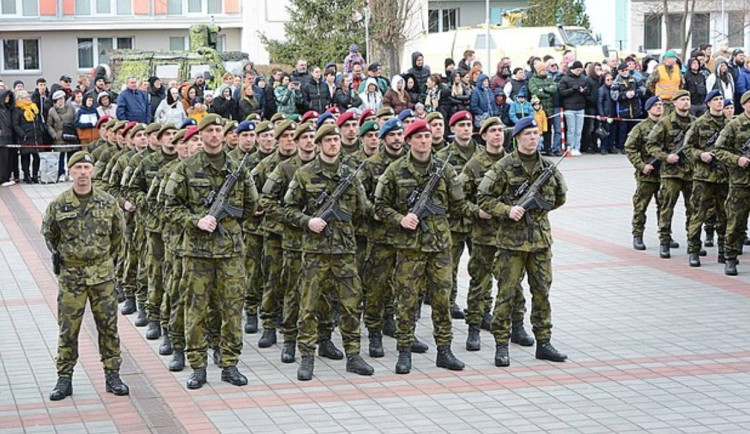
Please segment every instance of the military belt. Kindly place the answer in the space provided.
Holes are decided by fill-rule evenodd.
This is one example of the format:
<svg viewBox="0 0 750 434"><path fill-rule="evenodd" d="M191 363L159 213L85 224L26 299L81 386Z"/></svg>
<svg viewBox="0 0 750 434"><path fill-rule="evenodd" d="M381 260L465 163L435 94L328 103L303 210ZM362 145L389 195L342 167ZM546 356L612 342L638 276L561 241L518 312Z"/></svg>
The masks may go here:
<svg viewBox="0 0 750 434"><path fill-rule="evenodd" d="M63 265L67 267L83 267L97 265L104 262L109 258L103 257L99 257L101 258L97 258L89 260L63 260Z"/></svg>

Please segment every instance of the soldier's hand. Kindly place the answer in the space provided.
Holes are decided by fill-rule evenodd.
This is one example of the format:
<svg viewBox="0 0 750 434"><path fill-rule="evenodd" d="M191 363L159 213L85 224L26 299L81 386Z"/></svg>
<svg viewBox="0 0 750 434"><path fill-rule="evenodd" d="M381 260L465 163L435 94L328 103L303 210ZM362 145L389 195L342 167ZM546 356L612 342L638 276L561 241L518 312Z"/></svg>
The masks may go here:
<svg viewBox="0 0 750 434"><path fill-rule="evenodd" d="M523 207L519 206L515 206L513 207L512 207L509 213L509 218L514 221L518 221L522 218L525 213L525 209Z"/></svg>
<svg viewBox="0 0 750 434"><path fill-rule="evenodd" d="M709 152L702 152L700 155L701 160L705 163L710 163L713 159L713 154Z"/></svg>
<svg viewBox="0 0 750 434"><path fill-rule="evenodd" d="M256 211L254 215L256 216L260 216L264 214L264 211L263 210L260 210Z"/></svg>
<svg viewBox="0 0 750 434"><path fill-rule="evenodd" d="M123 207L125 211L132 212L136 210L136 206L132 203L126 200Z"/></svg>
<svg viewBox="0 0 750 434"><path fill-rule="evenodd" d="M373 219L376 221L381 221L380 217L376 214L373 214Z"/></svg>
<svg viewBox="0 0 750 434"><path fill-rule="evenodd" d="M200 219L198 223L198 228L204 231L211 233L215 231L217 224L216 218L210 215L207 215Z"/></svg>
<svg viewBox="0 0 750 434"><path fill-rule="evenodd" d="M482 219L487 220L492 219L492 215L488 213L481 209L480 208L478 215L480 219Z"/></svg>
<svg viewBox="0 0 750 434"><path fill-rule="evenodd" d="M642 172L644 175L650 175L654 170L654 166L650 165L651 164L646 164L643 169Z"/></svg>
<svg viewBox="0 0 750 434"><path fill-rule="evenodd" d="M679 155L675 154L669 154L666 159L666 162L669 164L673 164L673 165L678 163L680 159Z"/></svg>
<svg viewBox="0 0 750 434"><path fill-rule="evenodd" d="M321 218L316 217L311 219L308 223L308 228L313 232L317 234L321 233L325 228L327 225L326 221Z"/></svg>
<svg viewBox="0 0 750 434"><path fill-rule="evenodd" d="M413 213L410 213L405 216L402 219L400 223L403 228L411 230L415 230L419 224L419 220L417 216Z"/></svg>
<svg viewBox="0 0 750 434"><path fill-rule="evenodd" d="M737 163L739 167L743 168L747 168L750 163L750 159L744 156L740 156Z"/></svg>

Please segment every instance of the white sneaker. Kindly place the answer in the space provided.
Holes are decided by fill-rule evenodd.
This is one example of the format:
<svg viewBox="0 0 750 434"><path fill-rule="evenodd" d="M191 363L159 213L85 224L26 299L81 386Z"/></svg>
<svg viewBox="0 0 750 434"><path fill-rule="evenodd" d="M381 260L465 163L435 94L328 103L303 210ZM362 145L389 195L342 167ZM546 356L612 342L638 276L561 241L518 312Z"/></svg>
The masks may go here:
<svg viewBox="0 0 750 434"><path fill-rule="evenodd" d="M15 185L15 181L11 180L5 182L1 184L0 185L0 186L5 187L7 187Z"/></svg>
<svg viewBox="0 0 750 434"><path fill-rule="evenodd" d="M580 151L576 150L572 150L571 153L574 156L581 156L581 155Z"/></svg>

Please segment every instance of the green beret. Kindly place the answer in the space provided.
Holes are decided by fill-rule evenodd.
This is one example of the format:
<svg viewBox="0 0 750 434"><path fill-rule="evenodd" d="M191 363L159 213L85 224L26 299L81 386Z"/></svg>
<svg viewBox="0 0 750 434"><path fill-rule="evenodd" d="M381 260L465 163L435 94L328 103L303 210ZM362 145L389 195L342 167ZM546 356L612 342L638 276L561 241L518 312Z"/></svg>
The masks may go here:
<svg viewBox="0 0 750 434"><path fill-rule="evenodd" d="M107 129L109 129L115 126L118 122L117 120L113 119L103 124L103 127Z"/></svg>
<svg viewBox="0 0 750 434"><path fill-rule="evenodd" d="M268 131L272 130L272 126L271 122L267 121L263 121L258 124L255 131L259 135Z"/></svg>
<svg viewBox="0 0 750 434"><path fill-rule="evenodd" d="M112 132L116 132L118 130L123 128L127 123L127 121L118 121L112 126L111 130Z"/></svg>
<svg viewBox="0 0 750 434"><path fill-rule="evenodd" d="M444 119L443 115L439 112L437 111L429 113L424 120L429 124L432 120L437 119L444 120Z"/></svg>
<svg viewBox="0 0 750 434"><path fill-rule="evenodd" d="M680 98L685 97L690 97L690 92L686 90L679 90L674 93L674 95L671 101L675 101Z"/></svg>
<svg viewBox="0 0 750 434"><path fill-rule="evenodd" d="M485 133L487 129L488 129L492 126L497 125L505 126L504 125L499 117L490 117L483 122L479 130L479 134L481 135Z"/></svg>
<svg viewBox="0 0 750 434"><path fill-rule="evenodd" d="M270 118L270 122L273 123L274 123L278 120L283 120L287 119L286 115L283 113L276 113Z"/></svg>
<svg viewBox="0 0 750 434"><path fill-rule="evenodd" d="M286 130L292 130L296 129L297 126L296 122L289 120L285 120L279 124L276 128L275 127L274 137L277 141Z"/></svg>
<svg viewBox="0 0 750 434"><path fill-rule="evenodd" d="M155 132L159 132L162 127L162 124L158 123L151 123L146 126L145 131L147 135L151 135L150 134Z"/></svg>
<svg viewBox="0 0 750 434"><path fill-rule="evenodd" d="M315 126L313 123L309 122L304 122L306 123L299 124L295 130L294 131L293 138L294 140L298 140L304 133L309 132L315 132Z"/></svg>
<svg viewBox="0 0 750 434"><path fill-rule="evenodd" d="M380 118L384 116L396 116L396 114L392 107L383 107L377 112L376 117L376 118Z"/></svg>
<svg viewBox="0 0 750 434"><path fill-rule="evenodd" d="M236 121L227 121L224 126L223 131L223 135L225 135L229 133L230 132L235 130L238 124Z"/></svg>
<svg viewBox="0 0 750 434"><path fill-rule="evenodd" d="M179 129L173 124L169 123L162 125L157 134L157 139L161 139L162 136L166 131L171 130L175 130Z"/></svg>
<svg viewBox="0 0 750 434"><path fill-rule="evenodd" d="M211 113L204 116L204 118L200 121L198 125L199 131L203 131L207 127L211 125L215 125L224 126L224 122L222 117L213 113Z"/></svg>
<svg viewBox="0 0 750 434"><path fill-rule="evenodd" d="M94 159L88 151L82 150L73 154L68 161L67 168L69 169L77 163L81 162L88 163L92 165L94 164Z"/></svg>
<svg viewBox="0 0 750 434"><path fill-rule="evenodd" d="M173 145L177 145L181 139L182 139L187 131L187 129L181 129L177 131L177 132L173 137L171 142Z"/></svg>
<svg viewBox="0 0 750 434"><path fill-rule="evenodd" d="M137 132L146 130L146 125L142 123L139 123L134 126L128 131L128 137L133 138Z"/></svg>
<svg viewBox="0 0 750 434"><path fill-rule="evenodd" d="M747 92L743 93L740 99L741 106L742 105L744 105L750 98L750 91L745 91Z"/></svg>
<svg viewBox="0 0 750 434"><path fill-rule="evenodd" d="M261 121L261 116L255 113L251 113L253 114L248 115L244 120L250 121L257 122Z"/></svg>
<svg viewBox="0 0 750 434"><path fill-rule="evenodd" d="M331 135L340 135L340 130L336 125L330 124L325 124L320 127L317 131L314 139L315 143L319 143L325 137Z"/></svg>
<svg viewBox="0 0 750 434"><path fill-rule="evenodd" d="M361 137L363 136L369 132L373 131L377 132L380 128L377 122L372 120L367 120L361 127L359 131L359 136Z"/></svg>

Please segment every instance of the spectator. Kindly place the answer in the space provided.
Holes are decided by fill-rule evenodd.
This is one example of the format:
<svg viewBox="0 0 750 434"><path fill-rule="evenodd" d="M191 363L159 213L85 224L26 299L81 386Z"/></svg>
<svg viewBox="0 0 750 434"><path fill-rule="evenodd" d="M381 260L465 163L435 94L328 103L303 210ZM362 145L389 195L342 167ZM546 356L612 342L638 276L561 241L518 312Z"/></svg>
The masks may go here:
<svg viewBox="0 0 750 434"><path fill-rule="evenodd" d="M214 99L212 107L212 112L217 114L226 119L233 120L242 120L239 115L239 108L237 102L232 97L232 91L230 87L222 83L218 90L218 94Z"/></svg>
<svg viewBox="0 0 750 434"><path fill-rule="evenodd" d="M234 82L234 75L230 72L225 72L222 76L222 83L228 87L233 88Z"/></svg>
<svg viewBox="0 0 750 434"><path fill-rule="evenodd" d="M360 65L360 67L365 66L365 61L359 52L359 48L357 44L352 44L349 48L349 52L344 61L344 74L349 74L354 72L354 65Z"/></svg>
<svg viewBox="0 0 750 434"><path fill-rule="evenodd" d="M79 74L77 78L77 84L76 89L79 90L84 94L85 94L90 90L91 86L90 77L86 74Z"/></svg>
<svg viewBox="0 0 750 434"><path fill-rule="evenodd" d="M75 126L76 111L70 102L66 102L64 91L60 90L54 92L52 97L53 107L49 110L47 118L47 130L55 145L73 145L79 143ZM66 161L74 152L67 147L61 148L58 164L58 181L65 181L65 175Z"/></svg>
<svg viewBox="0 0 750 434"><path fill-rule="evenodd" d="M117 108L116 104L113 104L110 94L106 91L103 91L98 94L97 99L96 109L99 116L100 117L107 115L113 118L116 118L117 112ZM92 94L90 92L87 96Z"/></svg>
<svg viewBox="0 0 750 434"><path fill-rule="evenodd" d="M362 105L362 101L356 91L352 89L351 83L352 79L350 75L346 74L341 77L339 81L339 86L336 90L334 96L334 103L342 112L350 109L351 108L358 108Z"/></svg>
<svg viewBox="0 0 750 434"><path fill-rule="evenodd" d="M203 103L206 107L206 112L209 113L213 113L213 111L214 107L213 107L215 100L212 90L208 90L204 91Z"/></svg>
<svg viewBox="0 0 750 434"><path fill-rule="evenodd" d="M584 118L581 142L581 151L594 154L597 150L597 145L596 138L593 133L598 125L598 121L592 117L597 114L597 101L599 88L602 84L602 65L598 62L593 62L588 64L586 71L586 82L590 90L589 97L586 101L585 114L589 116Z"/></svg>
<svg viewBox="0 0 750 434"><path fill-rule="evenodd" d="M468 75L470 84L475 87L480 83L479 76L483 75L482 70L482 64L478 61L474 61L471 69Z"/></svg>
<svg viewBox="0 0 750 434"><path fill-rule="evenodd" d="M308 63L306 59L300 58L295 65L295 70L291 73L292 82L299 82L301 87L304 87L309 77L307 69L308 67Z"/></svg>
<svg viewBox="0 0 750 434"><path fill-rule="evenodd" d="M495 104L497 105L499 113L498 115L505 126L509 126L514 125L510 117L510 105L507 101L507 97L500 87L494 91L495 99Z"/></svg>
<svg viewBox="0 0 750 434"><path fill-rule="evenodd" d="M526 87L522 87L517 96L515 100L510 103L509 115L512 125L514 125L522 118L527 117L533 115L533 109L530 103L527 99L528 91Z"/></svg>
<svg viewBox="0 0 750 434"><path fill-rule="evenodd" d="M405 81L405 89L409 97L411 104L414 105L422 99L422 92L421 87L412 73L407 73L402 76Z"/></svg>
<svg viewBox="0 0 750 434"><path fill-rule="evenodd" d="M83 102L83 92L77 89L73 90L73 95L68 102L72 105L76 112L78 111L78 110L81 106Z"/></svg>
<svg viewBox="0 0 750 434"><path fill-rule="evenodd" d="M458 63L458 69L462 70L464 73L468 73L471 69L472 62L474 61L474 56L475 52L469 49L464 51L462 60Z"/></svg>
<svg viewBox="0 0 750 434"><path fill-rule="evenodd" d="M694 57L689 59L687 64L688 68L684 75L685 88L690 92L691 104L691 113L697 117L702 115L705 110L705 103L704 101L707 94L706 78L701 72L701 68L700 61Z"/></svg>
<svg viewBox="0 0 750 434"><path fill-rule="evenodd" d="M40 161L38 153L38 146L43 145L44 126L42 122L39 109L36 104L32 102L28 92L24 91L17 92L16 98L16 109L12 113L12 125L19 144L26 147L21 148L21 164L24 182L28 184L39 182L38 174L39 176ZM31 170L28 166L32 164ZM64 91L62 95L64 100Z"/></svg>
<svg viewBox="0 0 750 434"><path fill-rule="evenodd" d="M468 76L468 72L465 72L457 68L454 72L450 89L450 101L451 105L449 110L444 113L444 119L450 119L456 112L469 109L471 94L471 88L464 82L463 77Z"/></svg>
<svg viewBox="0 0 750 434"><path fill-rule="evenodd" d="M191 108L187 112L189 118L196 120L196 124L200 124L201 120L204 118L207 113L207 108L202 97L197 96L193 99Z"/></svg>
<svg viewBox="0 0 750 434"><path fill-rule="evenodd" d="M76 113L74 122L80 143L83 145L87 145L98 139L98 130L96 127L99 117L97 110L94 104L94 98L92 94L88 93L84 98L81 106Z"/></svg>
<svg viewBox="0 0 750 434"><path fill-rule="evenodd" d="M504 89L506 85L511 79L510 58L505 57L496 65L496 74L492 78L490 82L490 88L494 91L499 88Z"/></svg>
<svg viewBox="0 0 750 434"><path fill-rule="evenodd" d="M280 85L276 87L274 91L277 108L277 112L287 115L298 115L297 104L301 97L300 86L299 82L292 82L291 77L287 74L283 74Z"/></svg>
<svg viewBox="0 0 750 434"><path fill-rule="evenodd" d="M365 86L365 90L359 93L360 100L362 101L362 110L369 109L375 112L379 111L383 105L383 96L377 81L374 77L369 77L362 86Z"/></svg>
<svg viewBox="0 0 750 434"><path fill-rule="evenodd" d="M98 95L106 90L106 81L104 76L95 76L94 81L94 86L85 94L92 94L96 99ZM95 105L98 105L98 102L95 102Z"/></svg>
<svg viewBox="0 0 750 434"><path fill-rule="evenodd" d="M617 76L614 78L610 88L610 95L615 103L614 113L616 117L620 117L626 119L638 119L642 117L643 97L643 85L630 75L630 71L626 64L620 64L617 69ZM608 129L612 134L613 138L612 141L613 147L623 151L625 142L630 131L635 124L635 122L619 122Z"/></svg>
<svg viewBox="0 0 750 434"><path fill-rule="evenodd" d="M57 90L61 90L65 93L66 101L72 97L73 89L71 88L72 78L64 73L59 79L58 83L53 84L50 88L50 93L54 94Z"/></svg>
<svg viewBox="0 0 750 434"><path fill-rule="evenodd" d="M735 81L730 71L726 61L723 59L718 59L716 62L716 68L715 73L709 76L706 83L706 87L708 91L715 89L717 89L721 92L725 99L732 99L735 93L734 86Z"/></svg>
<svg viewBox="0 0 750 434"><path fill-rule="evenodd" d="M561 78L558 87L558 92L560 96L561 105L564 111L568 143L572 156L581 156L580 147L586 99L590 97L590 89L583 74L583 66L580 61L574 61L570 66L570 70L565 76Z"/></svg>
<svg viewBox="0 0 750 434"><path fill-rule="evenodd" d="M526 64L526 69L524 71L526 78L526 80L530 80L532 76L536 74L537 69L537 65L543 61L540 58L535 56L531 56L528 60Z"/></svg>
<svg viewBox="0 0 750 434"><path fill-rule="evenodd" d="M148 79L149 86L148 91L150 106L152 120L154 115L157 108L166 95L165 90L159 78L155 76L153 76Z"/></svg>
<svg viewBox="0 0 750 434"><path fill-rule="evenodd" d="M445 101L444 93L447 93L441 79L440 75L436 74L432 74L427 80L426 85L427 90L425 100L425 111L428 113L439 111L441 101Z"/></svg>
<svg viewBox="0 0 750 434"><path fill-rule="evenodd" d="M444 74L441 78L443 82L447 86L451 86L451 81L454 71L456 67L454 60L451 58L446 58L444 62Z"/></svg>
<svg viewBox="0 0 750 434"><path fill-rule="evenodd" d="M474 126L478 129L485 120L490 117L497 116L499 113L499 109L495 102L494 94L489 87L489 77L484 74L478 75L477 86L471 94L470 103L470 110L474 119Z"/></svg>
<svg viewBox="0 0 750 434"><path fill-rule="evenodd" d="M534 118L538 125L539 131L542 137L549 136L547 133L549 132L548 124L547 115L542 105L538 96L535 95L531 97L531 104L534 111ZM544 139L540 140L539 148L543 155L549 155L549 144L545 144Z"/></svg>
<svg viewBox="0 0 750 434"><path fill-rule="evenodd" d="M155 118L157 122L164 124L171 124L177 126L181 125L187 117L187 115L179 98L179 90L173 87L167 92L167 96L160 104L155 113Z"/></svg>
<svg viewBox="0 0 750 434"><path fill-rule="evenodd" d="M331 95L328 90L326 84L322 80L322 73L320 68L316 66L311 69L310 77L302 87L302 95L303 103L305 107L305 111L312 110L321 113L325 112L331 102Z"/></svg>
<svg viewBox="0 0 750 434"><path fill-rule="evenodd" d="M374 62L368 66L367 74L368 78L374 78L380 90L381 94L385 94L389 88L390 84L387 79L381 76L382 71L381 68L381 64L378 62ZM362 83L358 89L358 92L361 94L365 89L365 83Z"/></svg>
<svg viewBox="0 0 750 434"><path fill-rule="evenodd" d="M264 108L264 117L269 119L278 112L277 102L275 95L275 89L280 86L283 75L283 71L278 68L273 68L267 84L263 90L265 103Z"/></svg>
<svg viewBox="0 0 750 434"><path fill-rule="evenodd" d="M613 77L611 73L604 73L604 82L599 88L597 94L597 112L599 116L614 117L618 116L615 105L615 101L617 97L612 95L611 90L613 83ZM609 153L614 153L614 145L615 133L613 130L614 125L610 122L602 121L599 125L599 131L603 131L600 135L601 141L600 151L602 155ZM626 67L625 73L628 72Z"/></svg>
<svg viewBox="0 0 750 434"><path fill-rule="evenodd" d="M420 91L427 89L425 87L427 79L431 74L430 67L424 64L424 57L421 52L416 51L411 54L412 66L406 73L412 75L416 81L414 88ZM422 93L417 101L413 101L413 103L424 101L424 96ZM409 88L407 83L407 92Z"/></svg>
<svg viewBox="0 0 750 434"><path fill-rule="evenodd" d="M261 104L255 94L254 85L249 85L245 83L242 88L242 97L239 102L238 106L240 119L246 119L251 114L255 114L260 115L262 112Z"/></svg>
<svg viewBox="0 0 750 434"><path fill-rule="evenodd" d="M546 64L538 61L536 74L529 80L529 90L531 94L539 99L544 110L548 117L553 116L556 112L554 105L554 101L557 96L558 90L558 85L548 74ZM560 148L552 141L552 132L548 129L543 137L545 152L560 156L561 154ZM554 123L554 119L558 119L559 116L553 118L553 126L560 123Z"/></svg>
<svg viewBox="0 0 750 434"><path fill-rule="evenodd" d="M193 85L190 87L196 90L195 96L203 97L205 91L210 89L210 88L205 79L204 73L197 73Z"/></svg>
<svg viewBox="0 0 750 434"><path fill-rule="evenodd" d="M353 70L351 74L352 78L352 82L351 86L353 90L357 91L360 87L360 86L367 77L362 73L363 69L363 66L358 64L353 65Z"/></svg>
<svg viewBox="0 0 750 434"><path fill-rule="evenodd" d="M508 99L514 100L522 87L528 87L528 81L524 72L522 68L518 67L513 69L513 73L502 89Z"/></svg>
<svg viewBox="0 0 750 434"><path fill-rule="evenodd" d="M637 82L642 83L644 82L644 78L642 73L638 69L638 63L636 60L635 56L630 56L625 59L625 62L631 75ZM614 76L614 72L612 75Z"/></svg>
<svg viewBox="0 0 750 434"><path fill-rule="evenodd" d="M252 86L255 97L258 101L261 107L261 111L263 110L265 102L265 94L261 88L257 85L256 80L257 74L254 72L245 70L244 74L244 78L243 85ZM243 96L243 86L239 86L233 93L233 98L239 103ZM306 60L305 63L306 66Z"/></svg>
<svg viewBox="0 0 750 434"><path fill-rule="evenodd" d="M25 85L23 81L21 80L15 80L13 84L13 92L17 92L25 89Z"/></svg>
<svg viewBox="0 0 750 434"><path fill-rule="evenodd" d="M405 81L403 77L399 75L394 75L391 81L391 88L387 91L383 97L383 106L392 108L396 114L400 113L403 109L409 109L413 108L413 104L412 104L408 94L405 89Z"/></svg>
<svg viewBox="0 0 750 434"><path fill-rule="evenodd" d="M117 119L137 122L142 123L150 123L151 119L150 108L147 94L137 88L137 81L135 77L128 77L126 81L126 89L121 93L117 99Z"/></svg>
<svg viewBox="0 0 750 434"><path fill-rule="evenodd" d="M50 98L50 93L47 87L46 81L43 77L36 80L36 88L33 93L31 97L31 101L36 105L40 112L40 115L43 123L46 124L46 117L49 110L52 106L52 102Z"/></svg>
<svg viewBox="0 0 750 434"><path fill-rule="evenodd" d="M325 84L328 91L329 100L333 101L334 96L337 88L336 79L336 74L335 70L331 69L326 69L324 76L325 80Z"/></svg>
<svg viewBox="0 0 750 434"><path fill-rule="evenodd" d="M186 113L192 106L192 102L197 96L197 90L184 82L181 88L181 94L183 107Z"/></svg>
<svg viewBox="0 0 750 434"><path fill-rule="evenodd" d="M14 92L10 90L4 89L0 91L0 186L6 187L16 184L11 176L10 156L11 152L16 150L3 146L13 143L14 132L13 127L12 114L14 110L15 103Z"/></svg>

